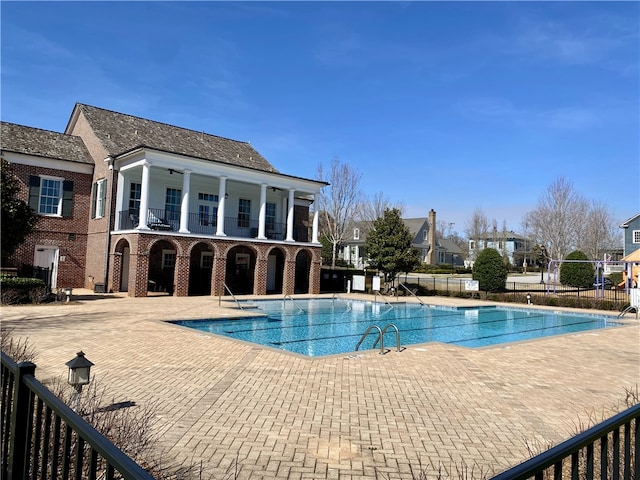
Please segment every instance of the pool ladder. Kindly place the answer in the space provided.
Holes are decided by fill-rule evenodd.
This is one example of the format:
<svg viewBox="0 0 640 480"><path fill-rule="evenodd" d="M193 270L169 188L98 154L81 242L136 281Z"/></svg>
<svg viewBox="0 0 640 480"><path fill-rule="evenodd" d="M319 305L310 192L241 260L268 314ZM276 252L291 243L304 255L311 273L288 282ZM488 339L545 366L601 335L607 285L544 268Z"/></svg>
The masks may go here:
<svg viewBox="0 0 640 480"><path fill-rule="evenodd" d="M396 351L400 352L405 349L400 346L400 335L398 327L394 324L388 324L382 329L376 324L370 326L362 336L355 348L356 352L360 346L372 330L375 329L378 331L378 336L376 340L373 345L373 348L375 348L379 341L380 344L380 354L382 355L386 354L389 350L385 350L384 345L384 335L389 328L393 328L396 333Z"/></svg>

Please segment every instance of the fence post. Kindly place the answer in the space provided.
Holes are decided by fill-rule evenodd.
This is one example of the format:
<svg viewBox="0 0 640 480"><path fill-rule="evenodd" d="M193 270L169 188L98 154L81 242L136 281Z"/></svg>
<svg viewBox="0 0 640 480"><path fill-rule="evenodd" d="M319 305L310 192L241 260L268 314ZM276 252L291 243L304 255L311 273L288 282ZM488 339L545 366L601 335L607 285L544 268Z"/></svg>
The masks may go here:
<svg viewBox="0 0 640 480"><path fill-rule="evenodd" d="M23 362L18 365L18 371L14 383L14 387L13 406L11 415L10 434L10 440L8 464L8 479L10 480L27 478L27 469L28 465L27 456L29 448L29 418L31 414L32 404L30 400L30 391L24 383L24 376L29 375L34 376L36 365L31 362Z"/></svg>

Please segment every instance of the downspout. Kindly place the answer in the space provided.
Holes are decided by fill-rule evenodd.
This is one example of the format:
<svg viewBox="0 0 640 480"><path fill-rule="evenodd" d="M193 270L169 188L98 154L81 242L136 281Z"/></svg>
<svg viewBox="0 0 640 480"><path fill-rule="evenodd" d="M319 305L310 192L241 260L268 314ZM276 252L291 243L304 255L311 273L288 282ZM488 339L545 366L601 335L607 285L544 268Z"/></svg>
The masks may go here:
<svg viewBox="0 0 640 480"><path fill-rule="evenodd" d="M105 246L105 259L104 263L105 267L104 276L105 293L109 293L108 280L110 261L111 229L112 219L112 211L114 207L113 203L114 177L115 170L113 165L114 161L110 155L104 160L109 162L109 172L111 173L108 185L109 191L107 217L107 226Z"/></svg>

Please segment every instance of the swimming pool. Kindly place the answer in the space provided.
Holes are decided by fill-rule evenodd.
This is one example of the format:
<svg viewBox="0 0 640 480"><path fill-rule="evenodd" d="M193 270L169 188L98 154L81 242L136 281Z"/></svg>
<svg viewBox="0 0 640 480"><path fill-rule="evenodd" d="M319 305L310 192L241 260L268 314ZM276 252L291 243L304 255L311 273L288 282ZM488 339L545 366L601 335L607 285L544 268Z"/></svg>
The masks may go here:
<svg viewBox="0 0 640 480"><path fill-rule="evenodd" d="M383 329L391 323L398 327L402 347L437 341L467 347L479 347L610 327L619 325L613 317L533 309L497 307L440 307L415 304L385 304L366 301L338 299L255 300L251 303L261 315L252 318L188 320L170 322L175 324L312 357L344 353L353 353L364 332L373 324ZM395 349L396 345L395 329L389 328L384 336L385 347ZM372 349L378 336L375 329L360 345L360 350Z"/></svg>

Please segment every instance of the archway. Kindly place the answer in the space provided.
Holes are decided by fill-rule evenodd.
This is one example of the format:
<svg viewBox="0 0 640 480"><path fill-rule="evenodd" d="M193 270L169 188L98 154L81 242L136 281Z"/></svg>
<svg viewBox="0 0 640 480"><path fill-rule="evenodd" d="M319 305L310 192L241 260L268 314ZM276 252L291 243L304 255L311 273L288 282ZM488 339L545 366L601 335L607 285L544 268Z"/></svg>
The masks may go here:
<svg viewBox="0 0 640 480"><path fill-rule="evenodd" d="M119 292L128 292L129 286L130 257L130 245L127 239L120 239L116 245L115 252L121 254L120 258L119 275L118 283L119 287Z"/></svg>
<svg viewBox="0 0 640 480"><path fill-rule="evenodd" d="M255 251L248 247L244 246L236 246L231 249L227 255L226 264L225 283L234 294L252 294L254 290L254 273L256 261L256 256Z"/></svg>
<svg viewBox="0 0 640 480"><path fill-rule="evenodd" d="M149 291L156 292L163 292L172 296L175 288L174 284L176 259L177 251L176 247L172 242L163 239L156 242L151 246L149 257L149 271L148 275Z"/></svg>
<svg viewBox="0 0 640 480"><path fill-rule="evenodd" d="M213 262L213 250L211 246L201 241L193 247L190 254L189 279L188 292L188 296L207 295L211 294L211 282Z"/></svg>
<svg viewBox="0 0 640 480"><path fill-rule="evenodd" d="M284 258L284 252L278 248L273 248L269 253L267 259L267 268L266 291L267 294L281 294L283 291Z"/></svg>
<svg viewBox="0 0 640 480"><path fill-rule="evenodd" d="M301 250L296 256L295 269L295 276L294 293L309 293L309 280L311 264L311 256L309 252L305 250Z"/></svg>

